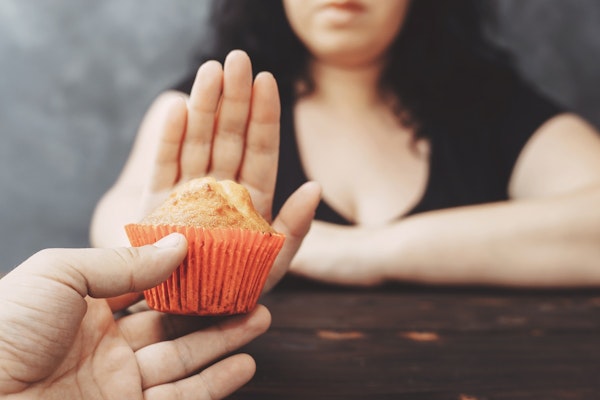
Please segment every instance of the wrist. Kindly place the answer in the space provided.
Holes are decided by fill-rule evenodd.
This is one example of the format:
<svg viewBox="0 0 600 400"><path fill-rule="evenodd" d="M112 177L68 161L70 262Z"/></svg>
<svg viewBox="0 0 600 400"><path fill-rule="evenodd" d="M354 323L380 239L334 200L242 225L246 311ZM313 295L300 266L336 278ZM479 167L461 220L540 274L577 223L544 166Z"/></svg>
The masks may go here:
<svg viewBox="0 0 600 400"><path fill-rule="evenodd" d="M422 233L418 225L412 224L411 220L402 220L378 231L374 237L374 241L377 245L371 253L373 259L372 262L380 267L383 281L403 281L408 282L420 281L419 277L422 271L421 259L420 255L427 251L426 241L421 239Z"/></svg>
<svg viewBox="0 0 600 400"><path fill-rule="evenodd" d="M321 281L337 284L350 285L372 285L382 282L381 276L371 261L372 257L369 236L369 232L363 228L341 226L314 220L310 231L292 262L291 271L296 274Z"/></svg>

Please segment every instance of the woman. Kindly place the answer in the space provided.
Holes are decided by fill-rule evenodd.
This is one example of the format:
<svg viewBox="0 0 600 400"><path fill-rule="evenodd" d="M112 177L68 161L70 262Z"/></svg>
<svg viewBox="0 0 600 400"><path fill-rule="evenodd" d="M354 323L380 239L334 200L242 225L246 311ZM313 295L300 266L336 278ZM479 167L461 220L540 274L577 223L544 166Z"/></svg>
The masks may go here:
<svg viewBox="0 0 600 400"><path fill-rule="evenodd" d="M338 0L274 0L257 10L252 1L234 0L215 2L216 45L206 59L222 59L231 49L240 48L248 52L256 71L269 70L280 86L282 108L280 162L274 199L276 211L293 189L308 179L320 183L323 196L310 232L292 263L292 272L312 278L340 284L375 284L389 280L435 283L528 286L580 286L600 284L600 140L596 131L579 117L567 112L530 89L511 69L506 55L484 39L480 1ZM195 153L203 162L190 175L210 174L251 181L240 148L250 141L244 141L246 115L262 101L252 95L251 79L235 81L233 70L249 70L250 64L238 51L226 59L223 72L218 65L205 63L196 77L186 115L183 104L170 110L188 125L178 131L174 155L183 166L197 147L200 115L208 116L214 141L203 139L206 154ZM218 74L224 74L223 98L231 97L235 85L242 94L231 102L243 106L239 122L224 130L216 99L210 113L198 106L200 94L218 96ZM141 204L123 196L132 186L118 184L99 206L96 220L115 225L104 211L115 204ZM130 159L130 165L141 165L141 150ZM257 199L270 214L268 195ZM234 162L226 161L226 147L234 150ZM314 200L315 190L302 198L309 205ZM187 174L179 174L165 186L174 185ZM107 235L93 227L93 235L97 239ZM264 145L259 152L272 155L274 150ZM264 184L258 192L271 193ZM179 89L188 90L190 85L185 83ZM148 128L141 127L140 139Z"/></svg>

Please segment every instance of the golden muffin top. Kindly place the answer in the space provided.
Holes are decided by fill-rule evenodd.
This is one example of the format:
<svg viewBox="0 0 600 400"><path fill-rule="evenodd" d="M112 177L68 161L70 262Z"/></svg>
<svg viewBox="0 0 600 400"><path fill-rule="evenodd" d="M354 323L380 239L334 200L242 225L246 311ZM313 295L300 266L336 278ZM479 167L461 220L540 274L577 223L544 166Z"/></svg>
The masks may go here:
<svg viewBox="0 0 600 400"><path fill-rule="evenodd" d="M218 228L238 228L257 231L274 233L276 232L264 218L255 209L249 193L245 187L231 180L217 180L211 177L205 177L191 180L175 188L165 202L142 220L139 224L152 225L170 225L193 226L211 229Z"/></svg>

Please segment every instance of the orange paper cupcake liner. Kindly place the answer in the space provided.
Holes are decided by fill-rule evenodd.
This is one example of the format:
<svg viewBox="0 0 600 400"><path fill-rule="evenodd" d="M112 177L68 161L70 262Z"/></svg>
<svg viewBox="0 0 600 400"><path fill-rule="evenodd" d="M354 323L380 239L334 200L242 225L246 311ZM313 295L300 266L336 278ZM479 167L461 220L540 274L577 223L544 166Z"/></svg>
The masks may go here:
<svg viewBox="0 0 600 400"><path fill-rule="evenodd" d="M254 309L276 257L283 245L285 238L283 234L265 233L239 229L208 229L193 227L162 225L155 226L136 224L124 226L132 246L152 244L171 233L178 232L186 236L188 243L188 254L182 263L166 281L151 289L144 291L145 299L150 307L159 311L177 314L192 315L226 315L246 313Z"/></svg>

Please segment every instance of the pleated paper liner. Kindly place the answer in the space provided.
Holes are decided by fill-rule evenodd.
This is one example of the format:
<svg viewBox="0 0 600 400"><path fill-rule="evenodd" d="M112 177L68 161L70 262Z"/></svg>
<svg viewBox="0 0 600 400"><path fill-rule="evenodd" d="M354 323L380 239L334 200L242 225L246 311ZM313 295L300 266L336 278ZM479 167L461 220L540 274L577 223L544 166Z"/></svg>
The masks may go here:
<svg viewBox="0 0 600 400"><path fill-rule="evenodd" d="M285 235L238 229L209 229L182 226L130 224L124 227L133 246L152 244L173 232L183 233L188 241L188 254L182 263L166 281L151 289L144 291L145 299L150 307L159 311L176 314L191 315L226 315L246 313L254 309L276 257L284 243Z"/></svg>

